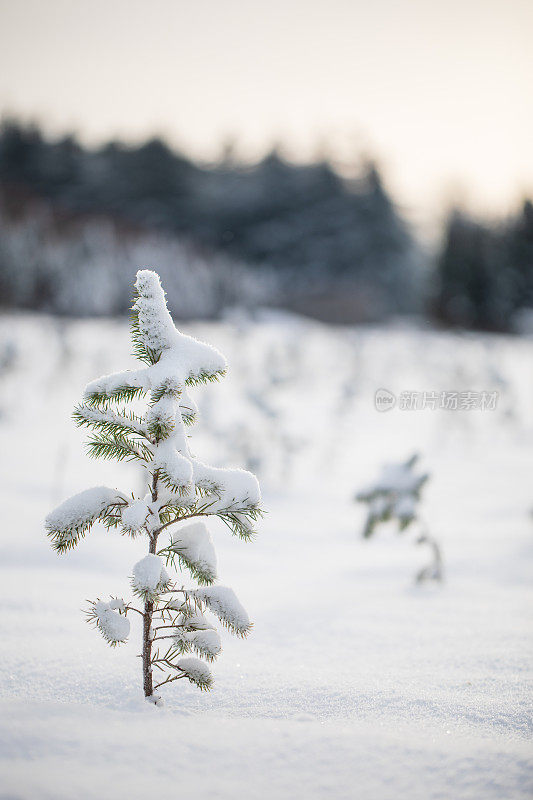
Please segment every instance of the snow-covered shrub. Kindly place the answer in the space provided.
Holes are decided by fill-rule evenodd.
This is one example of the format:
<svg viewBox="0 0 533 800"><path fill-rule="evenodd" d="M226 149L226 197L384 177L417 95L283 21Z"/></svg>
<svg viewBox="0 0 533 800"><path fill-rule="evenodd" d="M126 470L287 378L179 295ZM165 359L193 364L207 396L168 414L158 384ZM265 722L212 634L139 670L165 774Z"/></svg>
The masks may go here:
<svg viewBox="0 0 533 800"><path fill-rule="evenodd" d="M46 518L46 529L54 547L60 554L77 545L97 520L129 537L145 536L149 553L132 567L132 592L143 601L141 608L117 598L92 602L87 615L111 646L126 640L130 632L129 611L141 615L143 626L142 651L144 695L156 704L162 700L155 691L165 684L185 677L201 689L209 689L213 680L208 666L196 657L180 657L191 652L211 662L221 651L220 637L203 612L212 612L229 631L244 637L252 627L247 614L231 589L212 585L217 578L217 563L213 543L205 521L210 516L217 516L239 537L248 542L254 534L254 524L261 514L259 485L254 475L243 470L213 468L199 461L190 452L186 430L196 420L196 407L187 390L224 376L227 363L217 350L175 329L157 273L143 269L137 273L132 319L132 341L135 355L145 366L101 377L86 386L84 401L73 411L77 424L93 430L87 447L93 457L141 462L146 474L147 493L142 497L129 496L122 491L101 486L83 491L63 503ZM166 569L177 566L186 569L200 586L179 586ZM154 669L161 673L161 679L154 682ZM137 408L143 399L146 404L142 413ZM127 406L135 401L135 411Z"/></svg>
<svg viewBox="0 0 533 800"><path fill-rule="evenodd" d="M392 519L398 522L399 530L404 530L416 517L416 505L420 497L421 488L429 478L429 474L416 474L413 470L419 456L415 454L405 462L384 465L378 478L368 487L356 495L356 500L368 504L368 512L363 534L366 539L372 535L377 524Z"/></svg>
<svg viewBox="0 0 533 800"><path fill-rule="evenodd" d="M356 494L355 500L367 504L367 515L362 534L364 538L370 538L379 524L390 521L397 522L399 533L411 526L418 526L419 532L417 544L427 543L432 551L432 561L428 566L417 573L416 581L420 583L426 580L443 580L441 549L422 524L418 511L418 506L422 488L430 476L426 473L417 474L414 469L419 457L415 454L404 462L384 465L379 476L370 486Z"/></svg>

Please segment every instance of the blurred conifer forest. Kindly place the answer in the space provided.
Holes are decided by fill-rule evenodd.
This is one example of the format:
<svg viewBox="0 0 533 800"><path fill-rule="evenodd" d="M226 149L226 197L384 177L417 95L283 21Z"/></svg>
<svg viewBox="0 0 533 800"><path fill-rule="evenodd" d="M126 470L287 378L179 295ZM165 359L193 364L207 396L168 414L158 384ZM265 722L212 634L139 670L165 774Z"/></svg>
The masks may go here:
<svg viewBox="0 0 533 800"><path fill-rule="evenodd" d="M35 309L63 315L112 315L126 313L131 277L138 266L156 265L166 287L172 312L179 318L217 317L227 307L265 305L284 307L332 322L372 322L400 315L425 315L436 324L505 332L529 325L533 312L533 205L528 199L514 217L494 223L479 222L458 209L452 210L434 252L419 243L417 236L384 187L378 168L369 162L356 179L343 179L326 161L304 165L291 164L274 151L254 166L238 164L230 154L214 165L199 165L155 138L137 147L113 141L95 149L84 148L73 136L49 141L38 127L9 120L0 127L0 304L5 308Z"/></svg>

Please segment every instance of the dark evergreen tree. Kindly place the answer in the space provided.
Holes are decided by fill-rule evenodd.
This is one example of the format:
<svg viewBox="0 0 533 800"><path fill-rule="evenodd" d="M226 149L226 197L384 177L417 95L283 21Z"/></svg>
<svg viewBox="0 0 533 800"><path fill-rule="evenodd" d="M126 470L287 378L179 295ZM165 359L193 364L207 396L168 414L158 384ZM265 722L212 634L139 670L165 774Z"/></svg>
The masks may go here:
<svg viewBox="0 0 533 800"><path fill-rule="evenodd" d="M513 303L516 308L533 308L533 203L527 199L523 204L520 214L512 221L506 236L507 254L514 284Z"/></svg>
<svg viewBox="0 0 533 800"><path fill-rule="evenodd" d="M438 317L447 324L490 330L504 330L508 328L514 307L514 283L503 238L500 231L473 220L458 210L454 210L447 223L443 247L437 263L438 286L436 304Z"/></svg>

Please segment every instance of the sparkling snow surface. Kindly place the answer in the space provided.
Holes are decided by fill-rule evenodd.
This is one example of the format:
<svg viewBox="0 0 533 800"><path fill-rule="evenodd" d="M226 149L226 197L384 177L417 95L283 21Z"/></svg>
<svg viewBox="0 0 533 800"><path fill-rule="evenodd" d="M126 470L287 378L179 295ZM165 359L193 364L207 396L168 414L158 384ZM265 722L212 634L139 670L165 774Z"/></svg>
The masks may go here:
<svg viewBox="0 0 533 800"><path fill-rule="evenodd" d="M51 550L44 529L44 516L71 494L102 484L144 497L140 469L137 465L90 461L83 452L84 433L69 420L72 409L93 377L137 366L129 356L128 324L98 320L72 323L22 315L0 317L0 447L1 473L0 592L3 656L0 665L0 797L65 800L175 796L228 800L510 800L532 796L531 719L533 508L533 342L505 337L441 334L401 329L336 329L272 313L252 323L237 314L223 323L187 326L186 332L218 347L228 359L229 373L219 384L189 391L201 414L190 441L196 457L218 467L241 467L258 473L268 513L253 544L236 540L222 523L210 522L221 583L232 586L255 625L246 641L222 631L223 653L211 667L216 684L205 694L183 679L161 689L165 708L146 704L141 697L140 619L132 613L129 641L112 650L84 620L85 598L133 597L129 580L133 564L146 555L144 541L96 526L74 550L60 557ZM384 525L369 542L359 538L366 511L352 496L371 482L384 463L404 460L419 451L420 469L432 475L422 493L421 514L445 552L446 584L414 588L412 578L428 557L407 530L402 536ZM374 393L379 388L391 391L499 391L496 411L374 410Z"/></svg>

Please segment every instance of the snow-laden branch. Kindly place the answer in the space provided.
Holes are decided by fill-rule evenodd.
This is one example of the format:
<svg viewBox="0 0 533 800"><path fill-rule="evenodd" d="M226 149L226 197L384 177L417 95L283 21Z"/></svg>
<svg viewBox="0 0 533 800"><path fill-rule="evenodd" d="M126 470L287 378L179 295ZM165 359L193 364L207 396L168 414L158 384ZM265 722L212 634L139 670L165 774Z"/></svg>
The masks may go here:
<svg viewBox="0 0 533 800"><path fill-rule="evenodd" d="M48 535L51 539L53 548L59 552L63 552L75 546L78 542L90 529L96 520L103 520L108 513L125 505L126 499L124 495L116 490L103 486L98 486L83 491L69 498L48 514L45 520L45 526Z"/></svg>

